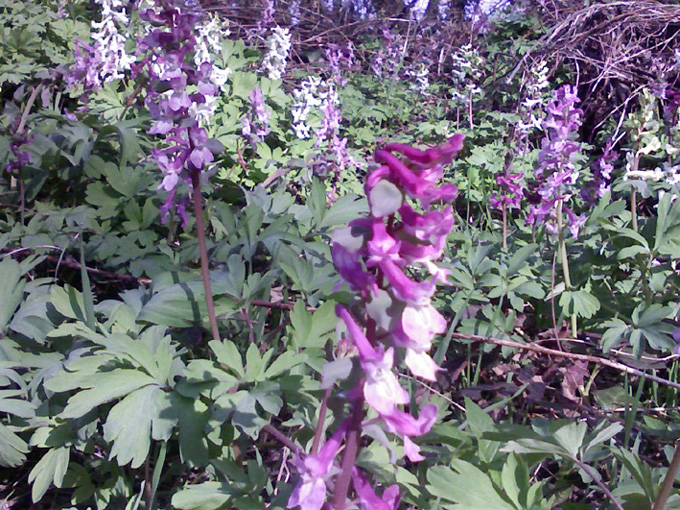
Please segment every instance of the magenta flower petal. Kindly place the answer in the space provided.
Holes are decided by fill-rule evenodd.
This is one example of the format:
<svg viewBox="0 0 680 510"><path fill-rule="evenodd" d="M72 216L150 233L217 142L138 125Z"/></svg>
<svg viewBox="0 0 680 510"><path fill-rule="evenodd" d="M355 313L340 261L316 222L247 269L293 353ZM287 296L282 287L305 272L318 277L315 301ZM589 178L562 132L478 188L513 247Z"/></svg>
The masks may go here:
<svg viewBox="0 0 680 510"><path fill-rule="evenodd" d="M390 259L381 261L378 265L385 277L389 280L389 288L398 299L407 303L417 305L422 305L428 303L435 290L434 284L429 281L415 282L406 276L402 270Z"/></svg>
<svg viewBox="0 0 680 510"><path fill-rule="evenodd" d="M356 253L352 253L343 246L337 242L332 245L331 252L334 264L340 275L348 284L350 288L355 291L363 291L368 290L377 292L377 285L373 275L364 270L362 265Z"/></svg>
<svg viewBox="0 0 680 510"><path fill-rule="evenodd" d="M377 496L373 489L370 485L368 481L360 470L354 467L352 473L352 477L353 485L358 497L362 510L397 510L400 502L399 488L397 485L393 485L384 490L382 497Z"/></svg>
<svg viewBox="0 0 680 510"><path fill-rule="evenodd" d="M335 311L337 316L343 320L347 327L350 336L362 359L372 360L382 358L371 344L362 330L356 322L348 310L343 305L336 305Z"/></svg>

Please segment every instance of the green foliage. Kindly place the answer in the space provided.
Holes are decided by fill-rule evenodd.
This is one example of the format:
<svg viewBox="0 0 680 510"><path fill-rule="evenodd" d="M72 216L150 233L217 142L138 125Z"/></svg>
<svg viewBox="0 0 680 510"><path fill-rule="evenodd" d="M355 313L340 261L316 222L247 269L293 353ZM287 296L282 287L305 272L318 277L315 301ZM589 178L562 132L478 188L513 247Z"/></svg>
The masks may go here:
<svg viewBox="0 0 680 510"><path fill-rule="evenodd" d="M17 122L24 117L31 136L23 147L32 158L19 172L2 174L0 222L0 486L11 486L15 477L32 485L18 505L50 501L58 507L155 509L285 509L295 475L290 453L271 437L268 424L282 431L302 452L310 450L325 389L336 383L342 390L357 373L349 358L335 358L336 304L350 300L332 263L329 242L333 231L368 212L362 185L373 149L391 140L429 146L462 129L468 138L456 164L444 168L446 178L457 185L456 224L441 264L450 270L447 287L437 293L435 304L449 322L448 334L435 341L436 361L446 369L435 383L406 382L414 407L431 400L443 411L437 426L417 441L427 459L417 465L396 461L403 448L367 417L357 464L383 485L399 483L404 505L415 508L536 510L582 508L601 496L603 483L626 509L651 508L667 470L659 464L678 435L677 395L663 387L603 369L529 356L515 348L473 344L472 335L563 349L568 354L616 355L640 369L677 382L678 362L667 357L677 348L680 210L677 183L623 179L625 162L615 162L611 189L592 204L574 192L574 212L588 216L578 238L565 235L572 285L563 279L554 233L525 223L533 191L528 187L521 208L502 212L491 207L491 195L500 191L497 178L509 169L529 180L538 162L542 133L530 130L520 146L516 137L529 76L518 63L548 29L533 10L478 38L471 78L484 94L462 100L450 51L409 53L417 40L402 34L401 58L389 78L379 78L357 64L338 91L341 117L338 133L359 165L337 173L338 162L325 141L296 138L292 115L293 91L306 77L327 75L307 48L297 53L311 59L307 67L289 72L283 80L269 80L258 70L262 55L255 40L224 39L213 61L232 71L207 131L225 146L203 188L212 291L222 340L209 340L205 290L200 278L194 217L181 226L181 211L171 208L167 222L160 221L167 193L157 188L161 176L150 151L160 143L148 131L143 82L125 78L78 100L56 77L71 64L75 38L88 40L94 10L81 2L64 2L67 16L59 18L55 1L14 2L0 1L0 76L4 114L0 126L0 165L10 163ZM638 110L625 120L620 149L637 155L642 171L676 165L677 127L661 117L668 100L646 93ZM256 86L262 91L269 115L269 134L254 140L244 137L242 119L252 111L249 96ZM581 133L593 142L573 161L587 182L603 141L615 130ZM391 214L404 197L384 179L371 190L375 214ZM384 291L369 302L368 317L384 330L392 319L390 295ZM430 58L429 86L417 92L406 72L423 62ZM323 431L347 414L340 399L330 398ZM566 64L551 69L551 83L577 79ZM578 317L578 343L565 339L565 320ZM356 47L365 64L381 43L377 39ZM628 197L634 188L640 200L633 216ZM680 508L680 497L675 489L666 508ZM309 125L321 127L322 111L313 111ZM180 206L190 191L185 182L177 190ZM133 32L142 23L133 15Z"/></svg>

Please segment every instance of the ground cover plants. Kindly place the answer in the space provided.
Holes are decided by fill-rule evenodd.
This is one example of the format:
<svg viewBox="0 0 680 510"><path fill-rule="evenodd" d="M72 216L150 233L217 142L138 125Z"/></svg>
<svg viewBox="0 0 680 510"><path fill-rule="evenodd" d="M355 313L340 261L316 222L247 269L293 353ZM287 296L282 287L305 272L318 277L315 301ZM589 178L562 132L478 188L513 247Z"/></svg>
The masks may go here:
<svg viewBox="0 0 680 510"><path fill-rule="evenodd" d="M0 166L0 508L168 510L269 509L335 510L346 509L680 509L679 454L680 256L680 100L680 6L671 1L563 2L424 2L340 1L35 0L26 2L0 1Z"/></svg>

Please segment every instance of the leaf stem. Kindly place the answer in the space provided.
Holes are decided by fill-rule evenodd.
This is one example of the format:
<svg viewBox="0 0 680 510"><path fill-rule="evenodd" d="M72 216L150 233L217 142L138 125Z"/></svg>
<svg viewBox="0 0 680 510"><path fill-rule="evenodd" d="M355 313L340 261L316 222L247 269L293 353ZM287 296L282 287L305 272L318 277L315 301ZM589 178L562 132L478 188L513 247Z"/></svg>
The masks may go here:
<svg viewBox="0 0 680 510"><path fill-rule="evenodd" d="M563 201L558 199L557 208L558 236L558 248L560 256L564 279L565 286L565 290L569 292L572 288L567 254L566 243L563 230ZM577 316L575 312L571 314L571 323L572 335L574 338L578 338L577 333Z"/></svg>
<svg viewBox="0 0 680 510"><path fill-rule="evenodd" d="M200 172L191 172L191 177L193 189L193 201L196 224L196 229L199 245L202 277L209 320L214 340L220 341L220 336L216 318L213 298L211 289L209 268L205 230L205 225L203 217L203 212L200 179Z"/></svg>
<svg viewBox="0 0 680 510"><path fill-rule="evenodd" d="M576 458L570 457L572 461L580 467L594 482L605 494L611 501L618 510L625 510L621 504L614 496L611 492L601 480L597 477L589 466L580 460Z"/></svg>
<svg viewBox="0 0 680 510"><path fill-rule="evenodd" d="M266 424L262 429L274 437L280 442L287 447L297 455L299 452L298 446L289 438L287 436L270 424Z"/></svg>

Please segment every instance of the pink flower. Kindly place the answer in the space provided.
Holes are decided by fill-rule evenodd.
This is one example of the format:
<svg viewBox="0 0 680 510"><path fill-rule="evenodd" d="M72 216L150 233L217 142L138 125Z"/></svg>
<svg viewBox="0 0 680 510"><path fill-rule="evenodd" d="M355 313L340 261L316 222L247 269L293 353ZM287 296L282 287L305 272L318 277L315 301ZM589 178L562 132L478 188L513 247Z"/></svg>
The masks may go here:
<svg viewBox="0 0 680 510"><path fill-rule="evenodd" d="M364 270L357 254L351 252L339 243L334 243L331 249L332 258L335 266L343 280L347 282L350 288L355 291L364 291L368 289L377 291L377 285L373 275Z"/></svg>
<svg viewBox="0 0 680 510"><path fill-rule="evenodd" d="M362 510L397 510L400 502L400 497L398 485L393 485L384 490L382 497L378 497L361 471L354 466L352 474L353 485L358 497Z"/></svg>
<svg viewBox="0 0 680 510"><path fill-rule="evenodd" d="M436 381L436 372L442 370L426 352L413 350L407 347L404 361L407 366L413 375L431 381Z"/></svg>
<svg viewBox="0 0 680 510"><path fill-rule="evenodd" d="M437 418L438 412L437 406L433 404L427 404L423 408L418 419L414 418L411 414L395 410L390 414L381 416L389 432L402 436L404 440L404 452L411 462L417 462L425 459L420 453L420 448L409 438L423 435L430 431Z"/></svg>
<svg viewBox="0 0 680 510"><path fill-rule="evenodd" d="M448 141L439 146L423 151L406 144L398 143L394 143L386 145L384 150L397 152L402 154L407 158L416 163L424 167L429 167L435 165L445 165L450 163L455 155L462 149L464 137L464 134L455 134Z"/></svg>
<svg viewBox="0 0 680 510"><path fill-rule="evenodd" d="M435 287L433 283L429 281L415 282L405 275L402 269L397 266L392 260L383 260L378 264L380 269L389 282L389 288L396 298L409 304L421 305L427 304L434 293Z"/></svg>
<svg viewBox="0 0 680 510"><path fill-rule="evenodd" d="M455 185L449 184L439 187L437 187L434 181L442 175L439 169L434 170L430 169L427 173L423 171L419 174L411 170L400 160L396 157L384 149L376 151L375 158L375 162L387 164L390 172L390 179L410 197L419 200L426 208L433 202L439 200L451 202L457 194L457 189Z"/></svg>
<svg viewBox="0 0 680 510"><path fill-rule="evenodd" d="M321 510L325 502L326 496L326 484L325 479L330 473L334 459L339 449L342 440L347 430L349 422L346 420L334 433L317 454L307 456L301 460L297 459L296 463L301 475L301 481L292 492L287 504L288 509L298 506L303 510Z"/></svg>
<svg viewBox="0 0 680 510"><path fill-rule="evenodd" d="M361 364L366 374L366 380L363 387L363 391L366 402L377 411L381 415L393 413L396 405L405 404L409 403L409 394L400 386L398 380L392 371L394 354L393 348L389 348L384 353L380 352L376 352L376 356L372 358L362 359Z"/></svg>
<svg viewBox="0 0 680 510"><path fill-rule="evenodd" d="M369 257L366 261L367 268L373 266L384 260L391 260L401 265L403 264L403 260L399 257L400 249L400 242L394 238L387 232L387 228L382 220L377 220L373 222L372 229L373 234L367 245L368 253Z"/></svg>

